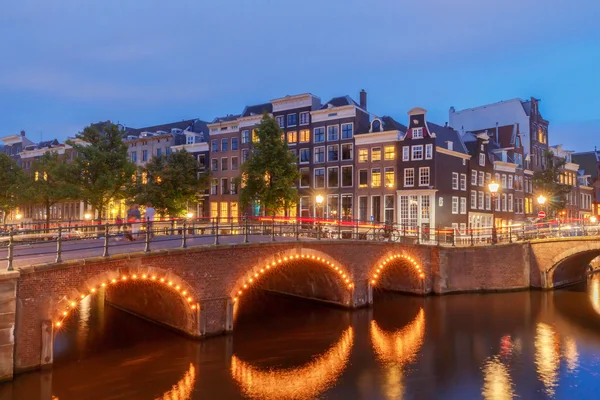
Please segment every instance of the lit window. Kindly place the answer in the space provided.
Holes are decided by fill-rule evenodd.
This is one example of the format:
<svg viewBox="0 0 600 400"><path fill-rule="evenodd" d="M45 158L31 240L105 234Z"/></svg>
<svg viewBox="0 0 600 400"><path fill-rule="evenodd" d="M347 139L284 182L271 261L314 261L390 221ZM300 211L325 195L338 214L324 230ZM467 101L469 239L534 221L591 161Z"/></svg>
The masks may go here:
<svg viewBox="0 0 600 400"><path fill-rule="evenodd" d="M371 187L380 187L381 185L381 169L377 168L378 169L372 169L371 174Z"/></svg>
<svg viewBox="0 0 600 400"><path fill-rule="evenodd" d="M384 159L387 160L394 160L395 158L395 146L391 145L389 145L384 147Z"/></svg>
<svg viewBox="0 0 600 400"><path fill-rule="evenodd" d="M306 143L310 142L310 130L306 129L300 131L300 142L302 143Z"/></svg>
<svg viewBox="0 0 600 400"><path fill-rule="evenodd" d="M380 147L376 147L371 149L371 161L381 161L381 149Z"/></svg>
<svg viewBox="0 0 600 400"><path fill-rule="evenodd" d="M394 168L390 167L386 167L385 170L385 186L389 188L393 188L395 185L395 172Z"/></svg>
<svg viewBox="0 0 600 400"><path fill-rule="evenodd" d="M295 131L290 131L288 132L287 133L287 140L288 144L293 145L295 145L297 141L297 132Z"/></svg>
<svg viewBox="0 0 600 400"><path fill-rule="evenodd" d="M368 162L368 149L364 148L360 148L362 149L359 149L359 163Z"/></svg>
<svg viewBox="0 0 600 400"><path fill-rule="evenodd" d="M252 141L253 143L257 143L259 141L259 137L256 129L252 129Z"/></svg>

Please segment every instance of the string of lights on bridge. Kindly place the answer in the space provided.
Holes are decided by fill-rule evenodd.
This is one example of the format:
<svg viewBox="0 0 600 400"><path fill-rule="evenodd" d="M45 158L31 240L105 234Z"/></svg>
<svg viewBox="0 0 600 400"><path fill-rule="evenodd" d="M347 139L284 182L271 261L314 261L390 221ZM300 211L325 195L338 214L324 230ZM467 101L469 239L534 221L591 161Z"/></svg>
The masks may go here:
<svg viewBox="0 0 600 400"><path fill-rule="evenodd" d="M371 282L372 285L375 285L380 277L385 267L395 260L400 259L406 260L414 269L418 274L419 278L424 279L425 275L420 265L411 257L406 255L400 254L395 254L385 259L377 268L376 271L373 275Z"/></svg>
<svg viewBox="0 0 600 400"><path fill-rule="evenodd" d="M196 310L197 304L191 296L189 296L189 291L179 284L170 279L152 274L130 274L128 275L122 275L119 279L115 278L106 281L95 287L93 287L86 293L81 293L79 298L68 300L68 304L65 309L60 314L54 324L57 328L61 327L71 311L75 310L79 302L89 295L95 295L101 289L123 283L134 281L140 281L153 282L164 286L172 290L181 295L192 310Z"/></svg>
<svg viewBox="0 0 600 400"><path fill-rule="evenodd" d="M298 260L305 260L319 262L329 267L343 282L348 289L352 289L354 287L354 283L350 279L350 275L340 267L333 262L329 261L322 257L313 255L299 254L294 255L285 256L266 264L265 266L257 270L246 280L242 284L235 293L233 301L237 302L244 292L257 282L260 277L273 268L285 263Z"/></svg>

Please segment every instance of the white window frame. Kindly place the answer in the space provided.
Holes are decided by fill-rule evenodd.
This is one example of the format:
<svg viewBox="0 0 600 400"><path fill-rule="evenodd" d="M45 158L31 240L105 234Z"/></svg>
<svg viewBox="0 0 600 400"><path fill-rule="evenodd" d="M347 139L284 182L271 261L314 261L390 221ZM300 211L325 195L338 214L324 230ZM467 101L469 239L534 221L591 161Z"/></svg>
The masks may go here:
<svg viewBox="0 0 600 400"><path fill-rule="evenodd" d="M310 168L308 167L302 167L304 168L299 168L300 175L299 182L298 181L299 188L309 188L310 186ZM302 171L308 171L309 178L309 182L308 186L302 186Z"/></svg>
<svg viewBox="0 0 600 400"><path fill-rule="evenodd" d="M477 209L477 191L473 190L471 190L470 199L470 208L473 210Z"/></svg>
<svg viewBox="0 0 600 400"><path fill-rule="evenodd" d="M341 187L340 176L340 169L338 166L334 166L332 167L328 167L326 173L327 173L326 178L326 187L329 188L337 188ZM333 169L337 169L337 185L335 186L330 186L329 183L329 171Z"/></svg>
<svg viewBox="0 0 600 400"><path fill-rule="evenodd" d="M467 201L466 197L460 197L460 214L466 214L467 212Z"/></svg>
<svg viewBox="0 0 600 400"><path fill-rule="evenodd" d="M459 197L457 196L452 196L452 203L451 210L452 214L458 214L459 212Z"/></svg>
<svg viewBox="0 0 600 400"><path fill-rule="evenodd" d="M318 146L313 148L313 164L320 164L324 163L327 159L327 155L326 148L325 146ZM317 149L323 149L323 161L317 161L316 153Z"/></svg>
<svg viewBox="0 0 600 400"><path fill-rule="evenodd" d="M417 127L419 128L412 128L412 139L421 139L424 137L423 134L423 128L421 127Z"/></svg>
<svg viewBox="0 0 600 400"><path fill-rule="evenodd" d="M299 125L301 126L310 124L310 112L300 112L299 115ZM307 116L306 121L307 122L303 122L303 116Z"/></svg>
<svg viewBox="0 0 600 400"><path fill-rule="evenodd" d="M365 163L369 162L369 148L359 148L358 151L358 162L361 163ZM363 150L366 154L366 159L364 160L361 159L361 153Z"/></svg>
<svg viewBox="0 0 600 400"><path fill-rule="evenodd" d="M430 168L428 167L419 167L419 186L423 187L427 187L431 185L431 177ZM421 174L425 171L428 173L426 175L427 179L427 183L422 183L422 180L423 174Z"/></svg>
<svg viewBox="0 0 600 400"><path fill-rule="evenodd" d="M415 145L411 146L411 160L417 161L419 160L423 160L423 155L424 157L423 150L423 145ZM415 157L415 154L417 150L420 150L421 154L420 158Z"/></svg>
<svg viewBox="0 0 600 400"><path fill-rule="evenodd" d="M342 161L346 161L353 160L354 148L354 144L351 142L347 142L349 143L342 143L340 147L340 160ZM350 158L346 159L343 158L343 150L344 146L350 146L351 149L350 154Z"/></svg>
<svg viewBox="0 0 600 400"><path fill-rule="evenodd" d="M286 123L287 127L294 127L298 125L298 115L295 113L291 113L286 115ZM289 124L289 117L293 115L297 116L296 117L296 123L294 124Z"/></svg>
<svg viewBox="0 0 600 400"><path fill-rule="evenodd" d="M278 115L280 116L276 116L276 120L280 128L284 128L285 126L285 115Z"/></svg>
<svg viewBox="0 0 600 400"><path fill-rule="evenodd" d="M326 131L325 135L325 139L327 142L332 141L339 141L340 139L341 132L340 129L340 125L338 124L334 124L336 125L328 125ZM335 128L333 127L337 127L337 139L329 139L329 128Z"/></svg>
<svg viewBox="0 0 600 400"><path fill-rule="evenodd" d="M354 177L353 172L354 174L354 166L352 165L342 165L340 166L339 175L339 181L340 187L345 188L353 187ZM343 169L348 167L352 169L351 170L352 184L348 186L344 186L343 183Z"/></svg>
<svg viewBox="0 0 600 400"><path fill-rule="evenodd" d="M402 149L402 161L410 161L410 146L403 146Z"/></svg>
<svg viewBox="0 0 600 400"><path fill-rule="evenodd" d="M452 177L451 182L453 191L454 190L459 190L459 174L455 172L452 172Z"/></svg>
<svg viewBox="0 0 600 400"><path fill-rule="evenodd" d="M514 208L513 201L513 194L508 194L508 211L511 212L512 212Z"/></svg>
<svg viewBox="0 0 600 400"><path fill-rule="evenodd" d="M328 144L327 146L326 161L329 162L337 162L341 161L341 157L340 148L339 144ZM330 147L333 148L337 148L337 153L338 159L336 160L330 160L329 157L329 151Z"/></svg>
<svg viewBox="0 0 600 400"><path fill-rule="evenodd" d="M485 206L485 201L484 192L482 191L478 191L477 193L477 197L478 209L483 210L484 210Z"/></svg>
<svg viewBox="0 0 600 400"><path fill-rule="evenodd" d="M300 148L299 151L298 158L299 164L309 164L310 162L310 148ZM305 149L306 150L308 151L309 159L308 161L302 161L301 158L302 153Z"/></svg>
<svg viewBox="0 0 600 400"><path fill-rule="evenodd" d="M471 173L471 185L473 186L477 186L477 182L478 172L477 170L472 170Z"/></svg>
<svg viewBox="0 0 600 400"><path fill-rule="evenodd" d="M354 127L352 122L348 123L341 123L339 127L339 132L338 134L339 140L349 140L353 138L354 138ZM351 136L348 138L344 138L342 137L343 127L345 125L350 125L351 127Z"/></svg>
<svg viewBox="0 0 600 400"><path fill-rule="evenodd" d="M327 134L326 127L322 126L318 127L313 128L313 143L325 143L326 141L326 136ZM316 130L320 130L321 128L323 131L323 140L321 141L317 141L317 139Z"/></svg>
<svg viewBox="0 0 600 400"><path fill-rule="evenodd" d="M479 165L481 166L485 166L485 164L486 158L485 153L480 153L479 156Z"/></svg>
<svg viewBox="0 0 600 400"><path fill-rule="evenodd" d="M314 168L313 173L313 187L316 189L323 189L327 187L327 179L326 172L324 167L320 167L318 168ZM323 186L321 187L317 187L316 171L321 170L323 171Z"/></svg>
<svg viewBox="0 0 600 400"><path fill-rule="evenodd" d="M433 157L433 145L431 144L426 144L425 147L425 159L428 160L432 159Z"/></svg>
<svg viewBox="0 0 600 400"><path fill-rule="evenodd" d="M403 179L404 187L414 187L415 185L415 169L413 168L405 168L403 172ZM407 181L408 176L407 172L409 172L410 170L412 177L412 184L408 184Z"/></svg>
<svg viewBox="0 0 600 400"><path fill-rule="evenodd" d="M485 173L483 171L479 171L478 178L478 186L483 187L484 185L485 177Z"/></svg>
<svg viewBox="0 0 600 400"><path fill-rule="evenodd" d="M383 173L382 168L372 168L371 171L370 178L371 188L381 188L382 186L386 186L384 184L384 177ZM379 170L379 183L381 183L377 186L373 186L373 171L376 171L374 170Z"/></svg>
<svg viewBox="0 0 600 400"><path fill-rule="evenodd" d="M460 190L462 191L466 191L467 189L467 178L466 174L460 174Z"/></svg>

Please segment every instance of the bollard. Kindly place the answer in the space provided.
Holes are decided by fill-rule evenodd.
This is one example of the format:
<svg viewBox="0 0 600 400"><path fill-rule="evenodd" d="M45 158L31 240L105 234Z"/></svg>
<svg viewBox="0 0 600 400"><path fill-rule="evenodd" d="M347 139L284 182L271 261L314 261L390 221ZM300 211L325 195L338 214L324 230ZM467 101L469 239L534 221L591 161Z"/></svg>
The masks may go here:
<svg viewBox="0 0 600 400"><path fill-rule="evenodd" d="M14 249L14 227L12 226L11 225L9 234L8 251L7 257L8 265L7 270L9 271L13 271L14 269L13 265Z"/></svg>
<svg viewBox="0 0 600 400"><path fill-rule="evenodd" d="M149 253L150 251L150 220L151 219L147 218L146 226L145 245L145 253Z"/></svg>
<svg viewBox="0 0 600 400"><path fill-rule="evenodd" d="M245 228L244 231L244 243L249 243L248 234L248 219L247 215L244 219Z"/></svg>
<svg viewBox="0 0 600 400"><path fill-rule="evenodd" d="M108 257L109 255L109 226L107 223L105 227L104 247L103 253L103 257Z"/></svg>
<svg viewBox="0 0 600 400"><path fill-rule="evenodd" d="M275 241L275 225L274 216L272 219L272 226L271 237L271 241Z"/></svg>
<svg viewBox="0 0 600 400"><path fill-rule="evenodd" d="M57 252L55 262L57 263L61 263L62 261L61 252L62 254L62 228L60 227L58 228L57 241Z"/></svg>
<svg viewBox="0 0 600 400"><path fill-rule="evenodd" d="M215 245L219 245L219 222L218 218L216 218L216 222L215 227L216 225L215 232L215 239L214 243Z"/></svg>
<svg viewBox="0 0 600 400"><path fill-rule="evenodd" d="M186 237L186 230L187 226L186 225L186 221L184 220L183 224L182 239L181 248L187 248Z"/></svg>

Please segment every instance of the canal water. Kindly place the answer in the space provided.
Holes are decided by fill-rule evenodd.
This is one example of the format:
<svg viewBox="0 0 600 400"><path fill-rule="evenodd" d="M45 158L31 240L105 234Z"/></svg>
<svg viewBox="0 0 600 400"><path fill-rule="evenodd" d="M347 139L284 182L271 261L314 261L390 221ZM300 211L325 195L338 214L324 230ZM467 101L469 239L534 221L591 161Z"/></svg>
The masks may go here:
<svg viewBox="0 0 600 400"><path fill-rule="evenodd" d="M0 386L0 400L143 399L345 399L600 399L600 274L586 284L548 293L534 291L491 294L465 294L425 298L377 292L373 309L352 312L256 292L242 304L234 334L196 342L105 305L100 296L82 303L78 313L56 338L54 366L52 370L19 375L12 383Z"/></svg>

